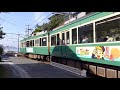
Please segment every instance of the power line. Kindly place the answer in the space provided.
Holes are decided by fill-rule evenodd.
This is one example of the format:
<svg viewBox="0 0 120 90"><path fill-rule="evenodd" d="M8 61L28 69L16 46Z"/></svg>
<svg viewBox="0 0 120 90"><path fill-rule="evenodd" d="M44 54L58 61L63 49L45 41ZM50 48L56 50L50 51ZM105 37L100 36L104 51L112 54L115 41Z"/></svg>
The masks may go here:
<svg viewBox="0 0 120 90"><path fill-rule="evenodd" d="M50 14L40 22L36 24L36 25L31 28L33 28L38 24L39 24L49 17L49 16L53 14Z"/></svg>
<svg viewBox="0 0 120 90"><path fill-rule="evenodd" d="M6 33L9 34L13 34L18 36L18 40L17 38L18 44L18 54L19 52L19 38L21 34L22 36L22 34L10 33Z"/></svg>
<svg viewBox="0 0 120 90"><path fill-rule="evenodd" d="M4 19L7 13L5 13L3 17L3 19ZM2 24L3 24L3 23L2 22Z"/></svg>
<svg viewBox="0 0 120 90"><path fill-rule="evenodd" d="M18 27L26 29L25 28L25 27L20 26L14 23L9 22L1 18L0 19L1 20L8 23ZM7 13L6 13L3 18L4 18L6 14L9 14ZM11 33L14 34L16 33ZM22 31L22 30L21 29L21 31ZM7 34L8 34L8 33L7 32ZM22 34L21 33L21 35L22 35Z"/></svg>
<svg viewBox="0 0 120 90"><path fill-rule="evenodd" d="M17 33L5 33L7 34L11 34L18 35ZM18 34L21 35L25 36L23 34Z"/></svg>
<svg viewBox="0 0 120 90"><path fill-rule="evenodd" d="M17 25L14 23L9 22L1 18L0 19L0 20L4 21L13 25L23 28L22 26ZM24 29L25 29L25 28L24 27Z"/></svg>
<svg viewBox="0 0 120 90"><path fill-rule="evenodd" d="M36 22L39 18L43 16L46 12L44 13L37 18L37 19L33 21L30 25Z"/></svg>

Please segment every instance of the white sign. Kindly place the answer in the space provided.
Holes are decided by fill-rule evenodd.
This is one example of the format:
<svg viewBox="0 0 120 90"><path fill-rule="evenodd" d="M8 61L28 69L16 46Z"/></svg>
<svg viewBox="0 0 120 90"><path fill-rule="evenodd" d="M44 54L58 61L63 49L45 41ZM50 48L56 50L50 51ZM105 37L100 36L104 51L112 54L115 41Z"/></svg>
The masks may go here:
<svg viewBox="0 0 120 90"><path fill-rule="evenodd" d="M26 48L26 51L29 52L33 52L33 48Z"/></svg>

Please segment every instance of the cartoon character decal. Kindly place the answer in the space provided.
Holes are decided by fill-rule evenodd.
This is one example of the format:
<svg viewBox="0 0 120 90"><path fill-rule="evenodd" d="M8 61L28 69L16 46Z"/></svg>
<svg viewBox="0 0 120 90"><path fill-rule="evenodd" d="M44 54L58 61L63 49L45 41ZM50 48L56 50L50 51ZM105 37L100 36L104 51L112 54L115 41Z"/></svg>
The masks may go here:
<svg viewBox="0 0 120 90"><path fill-rule="evenodd" d="M102 57L104 57L104 53L105 49L103 46L96 46L92 53L92 58L103 60L105 59Z"/></svg>
<svg viewBox="0 0 120 90"><path fill-rule="evenodd" d="M102 60L116 61L120 61L120 46L95 46L91 47L76 47L76 51L77 57L88 58L92 58Z"/></svg>

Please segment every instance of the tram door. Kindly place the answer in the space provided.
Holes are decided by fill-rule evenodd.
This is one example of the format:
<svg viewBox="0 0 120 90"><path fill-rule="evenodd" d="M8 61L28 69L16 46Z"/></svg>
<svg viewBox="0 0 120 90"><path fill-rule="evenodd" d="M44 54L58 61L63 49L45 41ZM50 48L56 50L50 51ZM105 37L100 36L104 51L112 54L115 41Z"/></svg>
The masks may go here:
<svg viewBox="0 0 120 90"><path fill-rule="evenodd" d="M62 43L61 48L61 53L62 57L66 57L67 56L67 52L68 46L66 46L70 43L70 39L69 35L70 37L69 31L64 31L66 32L62 32L62 41L61 45Z"/></svg>

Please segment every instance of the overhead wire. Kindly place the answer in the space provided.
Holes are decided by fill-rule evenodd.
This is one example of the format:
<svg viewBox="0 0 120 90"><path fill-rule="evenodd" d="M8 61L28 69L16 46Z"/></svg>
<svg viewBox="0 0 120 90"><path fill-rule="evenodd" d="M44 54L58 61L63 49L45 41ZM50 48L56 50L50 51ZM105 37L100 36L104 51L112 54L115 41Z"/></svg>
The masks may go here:
<svg viewBox="0 0 120 90"><path fill-rule="evenodd" d="M7 14L6 12L3 17L3 20ZM4 23L3 21L2 25Z"/></svg>
<svg viewBox="0 0 120 90"><path fill-rule="evenodd" d="M11 22L5 20L1 18L0 19L1 20L8 23L18 27L26 29L26 28L23 27ZM53 14L49 14L48 16L43 19L38 23L34 26L32 27L33 29L36 25L41 23L51 15ZM46 13L47 12L44 13L34 21L33 20L33 24L35 22ZM5 18L5 15L4 16Z"/></svg>
<svg viewBox="0 0 120 90"><path fill-rule="evenodd" d="M36 25L41 23L51 15L52 15L52 13L48 15L48 16L41 20L42 21L38 23L34 26L32 27L33 29Z"/></svg>
<svg viewBox="0 0 120 90"><path fill-rule="evenodd" d="M33 21L30 25L36 22L39 18L43 16L46 12L43 13L43 14L39 16L36 20Z"/></svg>
<svg viewBox="0 0 120 90"><path fill-rule="evenodd" d="M9 13L5 13L5 16L4 14L3 18L0 18L0 20L1 20L8 23L21 28L26 29L25 27L21 26L11 22L7 21L4 19L2 19L5 18L6 14L8 14ZM8 34L7 32L6 35ZM2 22L2 24L3 24L3 23ZM19 35L20 35L20 34L19 33ZM21 35L22 35L22 34L21 33Z"/></svg>
<svg viewBox="0 0 120 90"><path fill-rule="evenodd" d="M4 21L8 23L18 27L22 28L26 29L25 28L14 23L12 23L1 18L0 19L0 20Z"/></svg>

